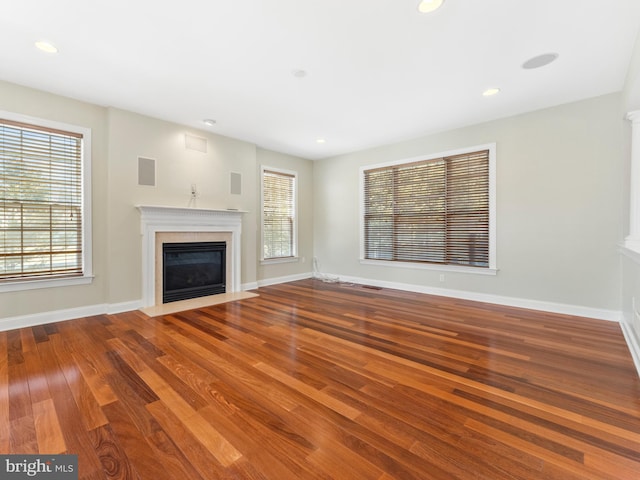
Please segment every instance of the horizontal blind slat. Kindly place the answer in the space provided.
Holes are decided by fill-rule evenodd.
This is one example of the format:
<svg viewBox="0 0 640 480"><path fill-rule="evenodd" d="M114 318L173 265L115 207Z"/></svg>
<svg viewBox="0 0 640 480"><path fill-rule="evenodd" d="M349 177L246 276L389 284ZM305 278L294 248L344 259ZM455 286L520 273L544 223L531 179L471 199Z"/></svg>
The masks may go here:
<svg viewBox="0 0 640 480"><path fill-rule="evenodd" d="M263 174L263 239L264 245L263 259L292 257L294 253L294 248L295 184L295 175L264 169Z"/></svg>
<svg viewBox="0 0 640 480"><path fill-rule="evenodd" d="M82 135L72 132L68 132L0 119L0 179L2 183L0 190L0 278L7 279L82 274Z"/></svg>
<svg viewBox="0 0 640 480"><path fill-rule="evenodd" d="M372 169L364 171L364 210L365 258L398 261L463 264L478 266L488 266L488 236L489 220L488 187L489 157L487 150L432 160Z"/></svg>

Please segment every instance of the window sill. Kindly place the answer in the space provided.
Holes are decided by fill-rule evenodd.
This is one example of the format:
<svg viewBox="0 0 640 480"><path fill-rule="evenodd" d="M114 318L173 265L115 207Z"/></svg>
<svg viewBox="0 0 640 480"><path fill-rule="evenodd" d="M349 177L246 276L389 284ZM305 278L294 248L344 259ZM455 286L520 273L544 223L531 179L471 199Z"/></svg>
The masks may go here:
<svg viewBox="0 0 640 480"><path fill-rule="evenodd" d="M50 279L24 280L8 281L0 284L0 293L18 291L22 291L46 288L52 288L79 285L84 285L92 283L94 276L90 275L84 275L86 276L60 278Z"/></svg>
<svg viewBox="0 0 640 480"><path fill-rule="evenodd" d="M263 265L275 264L288 263L292 263L300 261L299 257L282 257L284 258L262 259L260 260L260 264Z"/></svg>
<svg viewBox="0 0 640 480"><path fill-rule="evenodd" d="M469 267L465 266L449 265L441 265L433 264L390 261L360 259L360 263L363 265L372 265L386 267L411 269L449 272L454 273L464 273L493 276L497 275L498 269L496 268Z"/></svg>

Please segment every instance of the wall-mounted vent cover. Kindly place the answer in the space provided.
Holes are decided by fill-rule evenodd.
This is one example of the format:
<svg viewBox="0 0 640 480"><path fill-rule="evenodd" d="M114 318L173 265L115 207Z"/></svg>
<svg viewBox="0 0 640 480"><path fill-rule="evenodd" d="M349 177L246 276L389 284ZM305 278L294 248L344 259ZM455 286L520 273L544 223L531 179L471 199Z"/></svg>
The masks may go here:
<svg viewBox="0 0 640 480"><path fill-rule="evenodd" d="M230 193L233 194L240 195L242 192L242 177L241 173L231 172L230 175Z"/></svg>
<svg viewBox="0 0 640 480"><path fill-rule="evenodd" d="M155 160L150 158L138 157L138 185L145 186L156 186L156 173Z"/></svg>
<svg viewBox="0 0 640 480"><path fill-rule="evenodd" d="M205 138L194 136L189 134L185 134L185 146L187 149L194 150L204 153L208 152L207 151L207 139Z"/></svg>

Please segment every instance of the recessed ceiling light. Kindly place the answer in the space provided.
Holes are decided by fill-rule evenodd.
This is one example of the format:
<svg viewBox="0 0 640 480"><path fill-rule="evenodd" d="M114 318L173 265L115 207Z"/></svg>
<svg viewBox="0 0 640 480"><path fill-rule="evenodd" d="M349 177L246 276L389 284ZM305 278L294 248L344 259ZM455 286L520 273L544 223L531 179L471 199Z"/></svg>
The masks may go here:
<svg viewBox="0 0 640 480"><path fill-rule="evenodd" d="M300 69L296 69L292 70L292 75L297 78L303 78L307 76L307 71Z"/></svg>
<svg viewBox="0 0 640 480"><path fill-rule="evenodd" d="M482 93L482 95L486 97L493 96L499 93L501 89L497 88L489 88Z"/></svg>
<svg viewBox="0 0 640 480"><path fill-rule="evenodd" d="M556 53L546 53L534 57L528 60L522 64L522 69L534 69L542 67L547 65L551 63L556 60L560 55Z"/></svg>
<svg viewBox="0 0 640 480"><path fill-rule="evenodd" d="M202 121L204 124L210 127L214 126L216 124L216 120L210 119L206 119Z"/></svg>
<svg viewBox="0 0 640 480"><path fill-rule="evenodd" d="M326 139L322 138L317 138L316 141L316 143L320 144L324 144L326 143Z"/></svg>
<svg viewBox="0 0 640 480"><path fill-rule="evenodd" d="M430 13L435 11L441 7L445 0L421 0L418 5L418 11L421 13Z"/></svg>
<svg viewBox="0 0 640 480"><path fill-rule="evenodd" d="M48 42L44 41L37 41L36 43L35 41L35 46L40 50L47 53L58 53L58 48L56 47L52 44Z"/></svg>

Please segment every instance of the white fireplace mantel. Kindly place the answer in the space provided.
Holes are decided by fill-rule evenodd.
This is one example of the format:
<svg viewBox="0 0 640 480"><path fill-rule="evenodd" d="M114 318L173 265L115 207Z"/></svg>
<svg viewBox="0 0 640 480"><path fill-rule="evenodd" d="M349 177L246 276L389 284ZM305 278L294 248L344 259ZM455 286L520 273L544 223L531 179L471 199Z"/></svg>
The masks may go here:
<svg viewBox="0 0 640 480"><path fill-rule="evenodd" d="M227 292L232 293L241 291L241 236L242 214L247 212L236 210L228 210L138 205L141 217L142 254L143 307L149 307L157 304L155 290L156 266L156 234L162 232L191 233L214 232L231 234L231 279L227 279Z"/></svg>

